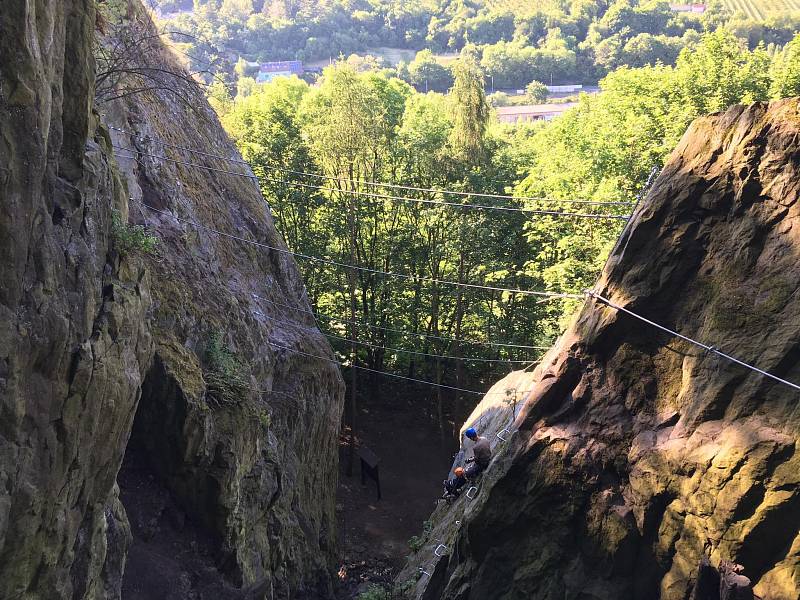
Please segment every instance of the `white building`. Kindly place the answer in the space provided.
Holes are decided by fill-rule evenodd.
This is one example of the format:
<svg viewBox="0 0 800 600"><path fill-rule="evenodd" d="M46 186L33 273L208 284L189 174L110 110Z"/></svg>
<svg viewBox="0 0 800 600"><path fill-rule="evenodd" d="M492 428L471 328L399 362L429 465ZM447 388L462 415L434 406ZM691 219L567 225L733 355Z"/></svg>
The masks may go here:
<svg viewBox="0 0 800 600"><path fill-rule="evenodd" d="M532 105L499 107L496 109L498 118L501 123L508 123L512 124L516 123L538 121L542 120L548 121L560 116L569 109L575 107L578 103L569 102L565 103Z"/></svg>

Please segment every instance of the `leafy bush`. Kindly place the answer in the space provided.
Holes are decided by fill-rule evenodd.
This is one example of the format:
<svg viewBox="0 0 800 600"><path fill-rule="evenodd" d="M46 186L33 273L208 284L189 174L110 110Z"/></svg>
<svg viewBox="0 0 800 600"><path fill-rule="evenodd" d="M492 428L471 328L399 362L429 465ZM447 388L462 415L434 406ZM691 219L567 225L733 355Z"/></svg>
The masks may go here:
<svg viewBox="0 0 800 600"><path fill-rule="evenodd" d="M408 541L408 545L412 552L416 553L421 549L424 544L424 538L415 535L411 537Z"/></svg>
<svg viewBox="0 0 800 600"><path fill-rule="evenodd" d="M533 104L540 104L547 100L548 94L547 86L539 81L535 80L527 85L525 89L526 95L526 99Z"/></svg>
<svg viewBox="0 0 800 600"><path fill-rule="evenodd" d="M206 363L205 378L209 397L219 404L233 404L244 398L248 388L244 368L235 355L224 343L222 333L217 330L211 334L207 347L205 359Z"/></svg>
<svg viewBox="0 0 800 600"><path fill-rule="evenodd" d="M111 237L115 248L118 253L123 256L133 252L140 252L148 254L152 254L156 250L159 239L155 236L148 234L145 228L140 225L131 225L124 221L119 211L115 210L112 213L112 220Z"/></svg>
<svg viewBox="0 0 800 600"><path fill-rule="evenodd" d="M392 600L392 596L389 590L382 586L377 584L373 584L365 591L358 595L356 600Z"/></svg>
<svg viewBox="0 0 800 600"><path fill-rule="evenodd" d="M411 579L390 588L380 584L372 584L363 592L357 596L356 600L401 600L410 597L410 593L417 581Z"/></svg>
<svg viewBox="0 0 800 600"><path fill-rule="evenodd" d="M266 410L262 410L258 412L258 417L259 421L264 428L268 429L271 423L271 414Z"/></svg>

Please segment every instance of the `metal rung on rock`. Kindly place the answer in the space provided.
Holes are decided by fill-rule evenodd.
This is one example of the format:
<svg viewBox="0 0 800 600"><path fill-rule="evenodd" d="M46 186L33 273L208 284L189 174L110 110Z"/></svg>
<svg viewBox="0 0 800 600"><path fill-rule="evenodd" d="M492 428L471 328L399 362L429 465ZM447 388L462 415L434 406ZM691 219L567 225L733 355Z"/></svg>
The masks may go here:
<svg viewBox="0 0 800 600"><path fill-rule="evenodd" d="M471 500L475 498L478 491L478 487L473 486L468 489L465 496Z"/></svg>
<svg viewBox="0 0 800 600"><path fill-rule="evenodd" d="M509 428L505 428L496 433L496 437L502 441L506 442L507 440L508 442L508 437L504 437L502 434L506 432L510 438L512 436L517 432L513 432L508 429Z"/></svg>
<svg viewBox="0 0 800 600"><path fill-rule="evenodd" d="M434 553L437 557L441 557L445 556L445 554L441 554L439 553L440 549L444 549L445 553L447 550L447 546L443 544L439 544L436 548L434 552Z"/></svg>

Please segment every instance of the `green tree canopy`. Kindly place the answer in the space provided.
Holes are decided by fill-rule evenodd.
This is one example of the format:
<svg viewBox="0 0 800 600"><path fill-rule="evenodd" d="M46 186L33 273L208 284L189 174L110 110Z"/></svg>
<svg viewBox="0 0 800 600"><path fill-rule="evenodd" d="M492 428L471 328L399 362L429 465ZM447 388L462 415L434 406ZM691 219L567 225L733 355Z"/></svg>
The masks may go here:
<svg viewBox="0 0 800 600"><path fill-rule="evenodd" d="M782 98L800 95L800 35L798 35L787 45L785 49L776 56L772 70L772 86L770 91L772 98Z"/></svg>
<svg viewBox="0 0 800 600"><path fill-rule="evenodd" d="M489 108L485 96L483 74L477 64L470 56L466 55L461 57L453 66L454 82L449 94L453 113L453 121L454 125L450 135L450 142L456 155L468 160L478 160L482 157L485 148L484 141L486 129L489 117Z"/></svg>

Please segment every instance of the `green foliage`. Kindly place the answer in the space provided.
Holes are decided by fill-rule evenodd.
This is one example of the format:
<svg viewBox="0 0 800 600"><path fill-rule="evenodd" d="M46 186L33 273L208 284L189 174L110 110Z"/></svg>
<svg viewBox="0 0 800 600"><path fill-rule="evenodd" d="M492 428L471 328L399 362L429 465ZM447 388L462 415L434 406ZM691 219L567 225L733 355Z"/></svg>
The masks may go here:
<svg viewBox="0 0 800 600"><path fill-rule="evenodd" d="M127 21L128 17L128 6L126 0L95 0L95 5L98 15L98 19L108 23L122 23Z"/></svg>
<svg viewBox="0 0 800 600"><path fill-rule="evenodd" d="M356 597L356 600L404 600L411 597L411 593L416 584L416 580L411 579L398 584L391 585L377 584L372 584L363 592Z"/></svg>
<svg viewBox="0 0 800 600"><path fill-rule="evenodd" d="M547 86L539 81L533 80L525 87L525 97L527 101L533 104L537 104L542 103L547 100L548 94Z"/></svg>
<svg viewBox="0 0 800 600"><path fill-rule="evenodd" d="M466 159L470 157L474 160L482 157L485 149L485 133L489 115L489 109L484 92L483 75L473 58L469 55L465 55L453 66L454 82L450 95L453 112L453 127L451 131L449 141L456 155Z"/></svg>
<svg viewBox="0 0 800 600"><path fill-rule="evenodd" d="M619 66L637 66L674 63L681 48L691 44L699 32L712 31L728 22L753 48L761 38L768 44L785 44L797 28L797 17L787 13L770 13L757 20L734 15L712 4L704 15L673 13L667 1L633 0L518 2L512 0L461 2L401 2L397 0L379 0L355 5L345 0L330 0L325 2L272 0L263 3L250 0L198 0L193 11L171 17L164 25L169 29L191 33L195 38L176 37L176 41L188 43L187 52L196 58L194 67L211 62L231 75L252 76L240 62L238 66L226 57L233 55L252 61L299 59L305 61L327 61L332 57L371 53L383 48L441 53L458 52L471 45L477 49L477 60L497 87L522 88L533 80L553 82L595 81ZM451 77L446 66L426 53L398 69L399 75L421 90L446 91ZM384 68L379 62L368 60L358 66L359 70ZM160 0L161 4L174 8L175 0Z"/></svg>
<svg viewBox="0 0 800 600"><path fill-rule="evenodd" d="M410 597L410 594L416 584L415 580L408 580L402 583L391 586L376 584L372 584L363 592L356 597L356 600L402 600Z"/></svg>
<svg viewBox="0 0 800 600"><path fill-rule="evenodd" d="M800 95L800 35L797 35L786 47L782 52L777 55L774 61L772 69L772 76L771 97L778 98L790 97Z"/></svg>
<svg viewBox="0 0 800 600"><path fill-rule="evenodd" d="M572 81L577 77L577 56L574 50L568 48L565 41L560 36L560 30L551 30L555 33L543 47L538 49L518 42L503 42L483 48L481 66L488 77L492 77L496 88L522 88L534 80L561 83Z"/></svg>
<svg viewBox="0 0 800 600"><path fill-rule="evenodd" d="M660 166L694 117L733 103L768 97L771 72L778 72L763 49L752 50L727 32L702 33L690 52L684 51L676 64L617 69L601 81L601 94L580 96L577 107L552 122L510 128L490 122L475 48L469 48L453 67L455 82L449 94L419 93L399 79L340 63L326 69L318 86L312 87L297 79L283 79L258 87L250 97L236 99L222 120L255 170L281 230L292 250L362 267L355 273L310 260L299 263L313 308L335 318L319 320L328 333L373 344L357 349L357 361L371 368L466 387L481 386L504 372L504 365L448 361L390 351L382 347L472 358L536 360L536 354L451 340L464 339L545 345L558 335L579 301L557 301L540 304L534 298L430 284L430 280L465 282L504 287L579 293L593 284L624 224L624 220L594 220L504 212L470 211L432 201L461 199L432 189L547 198L548 202L481 197L479 203L625 216L629 206L577 206L566 201L577 198L599 201L636 199L653 166ZM341 358L352 353L348 342L333 338L333 347ZM375 276L370 270L403 273L408 279ZM417 204L383 196L411 196L431 203ZM386 188L370 182L413 186L419 190ZM457 399L443 394L440 401L457 406ZM349 323L353 298L357 325ZM304 178L289 171L320 174ZM297 182L324 188L302 188Z"/></svg>
<svg viewBox="0 0 800 600"><path fill-rule="evenodd" d="M623 68L612 73L601 82L602 93L595 96L581 95L579 106L523 141L530 158L527 176L514 191L520 195L562 198L580 197L598 200L635 198L653 166L661 165L676 144L691 120L710 111L722 110L735 103L768 98L770 68L767 54L761 49L750 50L727 31L706 33L692 51L683 51L676 67L654 66L637 69ZM525 226L528 244L533 251L526 267L542 288L578 293L593 283L618 234L620 225L616 223L543 218L529 221ZM568 314L578 304L566 302L561 306L551 308L545 331L553 336L559 332ZM575 208L565 203L564 209Z"/></svg>
<svg viewBox="0 0 800 600"><path fill-rule="evenodd" d="M119 212L115 209L112 213L111 237L115 250L122 256L137 252L145 254L152 254L156 251L159 240L157 237L147 233L146 229L140 225L131 225L127 223Z"/></svg>
<svg viewBox="0 0 800 600"><path fill-rule="evenodd" d="M366 590L357 596L357 600L392 600L390 593L383 585L374 584L369 586Z"/></svg>
<svg viewBox="0 0 800 600"><path fill-rule="evenodd" d="M258 412L258 419L260 423L264 429L268 429L271 423L271 415L268 410L263 409Z"/></svg>
<svg viewBox="0 0 800 600"><path fill-rule="evenodd" d="M433 528L433 523L429 520L425 520L422 525L422 536L412 536L408 541L408 545L411 551L414 553L418 552L424 545L426 540Z"/></svg>
<svg viewBox="0 0 800 600"><path fill-rule="evenodd" d="M423 546L425 541L424 537L420 537L415 535L411 537L408 541L408 545L410 550L414 553L418 552Z"/></svg>
<svg viewBox="0 0 800 600"><path fill-rule="evenodd" d="M207 96L210 104L220 117L222 117L232 108L233 100L227 87L222 81L214 81L207 89Z"/></svg>
<svg viewBox="0 0 800 600"><path fill-rule="evenodd" d="M704 36L701 44L691 50L687 49L683 50L678 59L675 71L675 82L678 88L678 94L688 102L687 108L692 115L718 111L738 102L749 102L766 99L769 95L769 71L770 59L762 46L751 52L728 30L721 29Z"/></svg>
<svg viewBox="0 0 800 600"><path fill-rule="evenodd" d="M414 60L408 64L408 82L415 86L418 90L443 92L449 89L453 83L453 76L450 69L438 62L430 50L419 51Z"/></svg>
<svg viewBox="0 0 800 600"><path fill-rule="evenodd" d="M417 579L410 579L395 585L395 594L401 598L406 598L410 597L413 590L417 583Z"/></svg>
<svg viewBox="0 0 800 600"><path fill-rule="evenodd" d="M210 334L206 347L204 377L207 387L208 397L217 404L236 404L245 398L248 390L248 383L245 369L231 349L225 344L222 331L217 330Z"/></svg>

